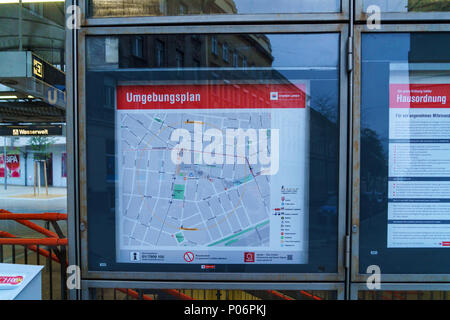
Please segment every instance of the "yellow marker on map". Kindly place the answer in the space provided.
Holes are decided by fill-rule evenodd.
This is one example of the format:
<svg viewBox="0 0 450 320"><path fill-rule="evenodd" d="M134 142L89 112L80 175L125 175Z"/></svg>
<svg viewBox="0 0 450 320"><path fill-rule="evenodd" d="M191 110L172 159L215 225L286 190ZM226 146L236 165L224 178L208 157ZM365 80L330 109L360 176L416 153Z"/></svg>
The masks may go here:
<svg viewBox="0 0 450 320"><path fill-rule="evenodd" d="M205 122L197 121L186 121L185 124L199 124L203 125L204 123Z"/></svg>
<svg viewBox="0 0 450 320"><path fill-rule="evenodd" d="M180 230L191 231L198 231L198 229L196 228L190 228L180 227Z"/></svg>

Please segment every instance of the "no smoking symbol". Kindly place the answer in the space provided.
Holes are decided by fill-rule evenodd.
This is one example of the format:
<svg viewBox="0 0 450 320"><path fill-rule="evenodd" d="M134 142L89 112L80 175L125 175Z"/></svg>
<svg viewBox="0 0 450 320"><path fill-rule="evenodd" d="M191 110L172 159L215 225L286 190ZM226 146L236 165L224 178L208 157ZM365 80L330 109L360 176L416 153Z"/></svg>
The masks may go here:
<svg viewBox="0 0 450 320"><path fill-rule="evenodd" d="M186 252L184 255L184 260L187 262L192 262L194 259L194 254L191 252Z"/></svg>

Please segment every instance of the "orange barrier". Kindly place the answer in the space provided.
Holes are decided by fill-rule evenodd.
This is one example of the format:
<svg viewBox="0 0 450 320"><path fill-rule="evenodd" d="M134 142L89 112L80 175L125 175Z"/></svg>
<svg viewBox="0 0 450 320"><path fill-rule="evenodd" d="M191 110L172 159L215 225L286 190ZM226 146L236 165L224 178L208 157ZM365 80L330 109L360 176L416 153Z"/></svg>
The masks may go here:
<svg viewBox="0 0 450 320"><path fill-rule="evenodd" d="M160 290L168 294L178 298L182 300L196 300L191 297L176 290L172 289L163 289L165 290ZM117 288L117 290L130 296L134 298L139 299L139 293L136 291L131 289L127 289ZM143 293L142 298L142 299L147 300L153 300L152 298L144 294Z"/></svg>
<svg viewBox="0 0 450 320"><path fill-rule="evenodd" d="M117 288L117 290L130 296L134 298L138 299L140 298L138 292L134 290L130 289L127 289ZM153 300L152 298L146 295L142 295L142 299L145 300Z"/></svg>
<svg viewBox="0 0 450 320"><path fill-rule="evenodd" d="M28 227L33 230L38 232L48 237L55 238L59 238L57 234L38 225L30 221L26 220L17 220L16 222Z"/></svg>
<svg viewBox="0 0 450 320"><path fill-rule="evenodd" d="M18 238L7 233L6 236L2 236L3 231L0 231L0 244L17 245L34 245L57 246L63 245L64 246L68 244L68 240L65 238L60 238L57 234L28 220L43 220L48 221L67 220L67 214L55 213L30 214L12 213L8 210L0 209L0 220L13 220L23 225L48 237L43 239L23 238Z"/></svg>
<svg viewBox="0 0 450 320"><path fill-rule="evenodd" d="M67 220L67 214L59 213L44 213L40 214L18 213L12 213L9 211L2 209L0 209L0 220L41 220L50 221Z"/></svg>
<svg viewBox="0 0 450 320"><path fill-rule="evenodd" d="M294 299L283 294L277 291L273 290L267 290L267 292L279 298L286 300L294 300Z"/></svg>
<svg viewBox="0 0 450 320"><path fill-rule="evenodd" d="M39 248L39 250L38 249L36 245L27 245L26 247L32 251L37 253L39 251L39 254L48 258L50 254L49 251ZM17 237L9 233L4 231L0 231L0 238L17 238ZM60 263L59 258L53 253L52 252L51 259L54 261L58 263Z"/></svg>
<svg viewBox="0 0 450 320"><path fill-rule="evenodd" d="M167 289L163 291L169 294L182 300L195 300L195 299L191 297L176 290L172 289Z"/></svg>
<svg viewBox="0 0 450 320"><path fill-rule="evenodd" d="M68 239L50 238L39 239L27 238L1 238L1 231L0 233L0 244L9 245L34 245L55 246L64 246L68 244Z"/></svg>
<svg viewBox="0 0 450 320"><path fill-rule="evenodd" d="M315 300L321 300L323 299L319 297L311 294L305 291L301 290L300 293L311 298Z"/></svg>

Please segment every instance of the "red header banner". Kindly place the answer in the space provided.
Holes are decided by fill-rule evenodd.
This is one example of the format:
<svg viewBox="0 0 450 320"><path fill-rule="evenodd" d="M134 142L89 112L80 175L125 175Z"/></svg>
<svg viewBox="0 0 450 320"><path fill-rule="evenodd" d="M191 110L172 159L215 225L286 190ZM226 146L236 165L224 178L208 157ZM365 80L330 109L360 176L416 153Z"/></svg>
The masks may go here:
<svg viewBox="0 0 450 320"><path fill-rule="evenodd" d="M260 108L264 109L269 108L305 108L306 104L305 84L232 84L228 85L163 85L117 86L117 110L150 109L213 109Z"/></svg>
<svg viewBox="0 0 450 320"><path fill-rule="evenodd" d="M450 108L450 84L390 84L390 108Z"/></svg>

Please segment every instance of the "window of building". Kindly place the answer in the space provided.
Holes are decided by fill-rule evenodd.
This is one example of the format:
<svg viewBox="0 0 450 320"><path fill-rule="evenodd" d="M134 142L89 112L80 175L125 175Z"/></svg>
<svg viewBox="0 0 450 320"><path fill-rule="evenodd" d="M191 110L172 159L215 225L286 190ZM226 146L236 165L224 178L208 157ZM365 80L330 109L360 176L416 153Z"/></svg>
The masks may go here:
<svg viewBox="0 0 450 320"><path fill-rule="evenodd" d="M173 16L190 14L195 15L211 14L216 15L257 14L281 14L316 13L335 13L341 11L341 0L277 0L275 6L273 0L248 0L218 1L186 1L179 6L168 6L168 0L107 0L86 0L92 16L97 17L143 16ZM213 3L213 5L204 5L203 2ZM177 1L170 1L176 3Z"/></svg>
<svg viewBox="0 0 450 320"><path fill-rule="evenodd" d="M167 0L159 0L159 10L161 15L167 15L168 11Z"/></svg>
<svg viewBox="0 0 450 320"><path fill-rule="evenodd" d="M214 35L211 40L211 50L212 54L216 55L217 57L218 53L218 41L216 37Z"/></svg>
<svg viewBox="0 0 450 320"><path fill-rule="evenodd" d="M136 36L134 39L132 49L133 55L140 58L143 58L144 54L143 53L144 40L142 36Z"/></svg>
<svg viewBox="0 0 450 320"><path fill-rule="evenodd" d="M242 66L244 69L248 68L248 64L247 59L245 56L242 58Z"/></svg>
<svg viewBox="0 0 450 320"><path fill-rule="evenodd" d="M155 49L156 47L156 62L155 60L156 67L164 67L165 61L165 46L164 42L160 41L161 40L156 40Z"/></svg>
<svg viewBox="0 0 450 320"><path fill-rule="evenodd" d="M180 2L179 11L179 15L184 15L188 14L188 8L185 4L181 3Z"/></svg>
<svg viewBox="0 0 450 320"><path fill-rule="evenodd" d="M227 43L226 42L223 44L222 57L225 62L229 62L229 48Z"/></svg>
<svg viewBox="0 0 450 320"><path fill-rule="evenodd" d="M236 49L233 54L233 67L235 67L235 68L239 67L239 55Z"/></svg>
<svg viewBox="0 0 450 320"><path fill-rule="evenodd" d="M179 69L184 67L184 53L178 50L176 50L176 67L179 68Z"/></svg>

